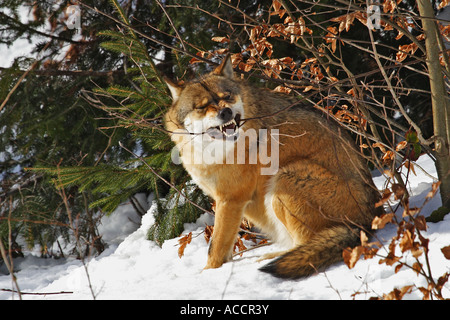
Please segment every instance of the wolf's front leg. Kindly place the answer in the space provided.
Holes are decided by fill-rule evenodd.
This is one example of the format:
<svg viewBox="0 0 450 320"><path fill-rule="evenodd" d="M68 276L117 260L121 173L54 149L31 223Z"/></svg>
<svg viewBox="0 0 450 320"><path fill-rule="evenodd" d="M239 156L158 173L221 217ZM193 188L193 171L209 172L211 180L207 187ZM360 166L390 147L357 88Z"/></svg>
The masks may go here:
<svg viewBox="0 0 450 320"><path fill-rule="evenodd" d="M216 202L216 209L214 230L208 253L208 260L205 269L221 267L223 263L231 260L234 245L236 238L243 216L243 210L246 204L238 201L223 200Z"/></svg>

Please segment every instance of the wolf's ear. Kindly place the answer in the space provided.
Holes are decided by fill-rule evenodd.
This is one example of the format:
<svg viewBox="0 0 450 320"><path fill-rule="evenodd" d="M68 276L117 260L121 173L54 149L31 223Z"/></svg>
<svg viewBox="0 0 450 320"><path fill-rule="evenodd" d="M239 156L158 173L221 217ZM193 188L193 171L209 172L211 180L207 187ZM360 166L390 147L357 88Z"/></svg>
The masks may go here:
<svg viewBox="0 0 450 320"><path fill-rule="evenodd" d="M213 74L219 75L230 79L234 79L234 73L231 59L230 55L227 55L220 65L213 71Z"/></svg>
<svg viewBox="0 0 450 320"><path fill-rule="evenodd" d="M173 100L174 101L178 100L182 90L182 87L177 84L176 84L171 80L168 77L164 76L163 79L167 85L171 93Z"/></svg>

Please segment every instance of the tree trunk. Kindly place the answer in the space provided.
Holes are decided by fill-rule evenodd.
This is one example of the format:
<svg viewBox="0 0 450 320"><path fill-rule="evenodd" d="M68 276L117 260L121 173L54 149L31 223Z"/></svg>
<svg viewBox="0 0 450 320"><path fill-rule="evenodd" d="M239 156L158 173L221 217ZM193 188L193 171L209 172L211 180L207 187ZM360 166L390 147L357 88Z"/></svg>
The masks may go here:
<svg viewBox="0 0 450 320"><path fill-rule="evenodd" d="M436 166L439 179L441 181L440 192L442 199L442 205L450 209L450 154L449 150L450 134L450 109L441 66L439 60L439 51L438 38L440 35L435 20L434 11L432 7L431 0L418 0L417 2L422 22L423 29L426 37L425 42L427 54L426 61L430 79L433 118L433 122L435 141L435 146Z"/></svg>

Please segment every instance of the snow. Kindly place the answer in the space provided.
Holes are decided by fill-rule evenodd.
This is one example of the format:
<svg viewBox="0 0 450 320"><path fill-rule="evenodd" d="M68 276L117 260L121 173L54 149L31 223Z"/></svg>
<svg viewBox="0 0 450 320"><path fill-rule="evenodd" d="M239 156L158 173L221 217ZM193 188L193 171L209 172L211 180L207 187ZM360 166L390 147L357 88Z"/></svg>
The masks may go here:
<svg viewBox="0 0 450 320"><path fill-rule="evenodd" d="M11 66L13 62L16 57L27 56L34 56L30 53L34 45L39 38L40 37L32 37L32 41L24 38L19 38L14 41L12 45L8 47L8 46L4 44L0 44L0 50L1 54L0 63L0 67L7 68ZM18 9L19 16L22 23L26 23L31 20L30 16L31 12L29 7L25 6L20 6ZM7 9L2 9L6 15L11 15L11 12Z"/></svg>
<svg viewBox="0 0 450 320"><path fill-rule="evenodd" d="M65 293L49 295L22 295L22 299L94 299L116 299L223 300L246 300L351 299L365 299L382 295L407 285L416 285L411 294L405 295L404 299L421 299L423 294L416 288L428 285L425 280L407 267L403 267L396 274L393 267L378 263L379 258L358 261L354 268L350 269L343 263L338 263L327 270L303 280L289 281L278 279L257 270L268 261L257 262L263 254L278 250L274 244L249 251L218 269L202 270L206 263L208 247L203 235L204 225L213 225L213 218L207 214L202 215L195 223L185 225L184 235L192 232L192 242L186 246L183 258L178 258L178 238L166 241L162 247L147 239L147 231L154 221L153 213L156 208L151 195L147 200L141 194L139 198L141 202L148 201L149 209L138 225L139 216L135 215L131 206L125 204L110 216L103 218L100 229L109 246L101 255L86 261L86 267L78 260L70 258L56 260L39 258L30 253L23 258L14 260L17 280L21 291L32 293ZM450 214L440 223L428 223L428 230L422 234L430 239L429 256L433 275L436 279L450 270L450 261L445 259L440 249L450 244ZM427 156L422 156L415 167L416 175L411 174L409 178L409 190L411 194L411 206L421 206L433 183L437 175L433 162ZM396 232L396 226L389 224L384 228L375 235L387 245ZM422 212L426 216L441 205L439 193L426 204ZM0 289L12 289L11 277L0 272ZM18 299L17 294L0 290L0 299ZM385 177L378 175L373 178L380 190L384 187ZM450 299L450 286L447 282L442 295ZM413 265L414 258L407 256L407 261ZM251 248L252 242L248 241L244 245ZM89 284L87 274L90 280L91 290Z"/></svg>

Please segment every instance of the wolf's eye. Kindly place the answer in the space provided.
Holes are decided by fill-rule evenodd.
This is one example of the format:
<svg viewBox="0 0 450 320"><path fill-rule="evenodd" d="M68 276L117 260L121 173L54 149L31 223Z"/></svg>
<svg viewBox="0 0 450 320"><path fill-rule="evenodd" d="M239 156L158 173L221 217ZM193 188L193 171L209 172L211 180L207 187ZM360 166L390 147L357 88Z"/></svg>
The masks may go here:
<svg viewBox="0 0 450 320"><path fill-rule="evenodd" d="M232 94L231 93L230 91L224 91L226 92L222 92L218 94L219 98L223 100L227 100L231 99Z"/></svg>
<svg viewBox="0 0 450 320"><path fill-rule="evenodd" d="M194 109L199 110L201 110L205 109L207 105L194 105Z"/></svg>
<svg viewBox="0 0 450 320"><path fill-rule="evenodd" d="M201 100L200 103L198 103L194 105L194 109L196 109L201 110L206 108L208 104L209 100L208 98L205 98Z"/></svg>

